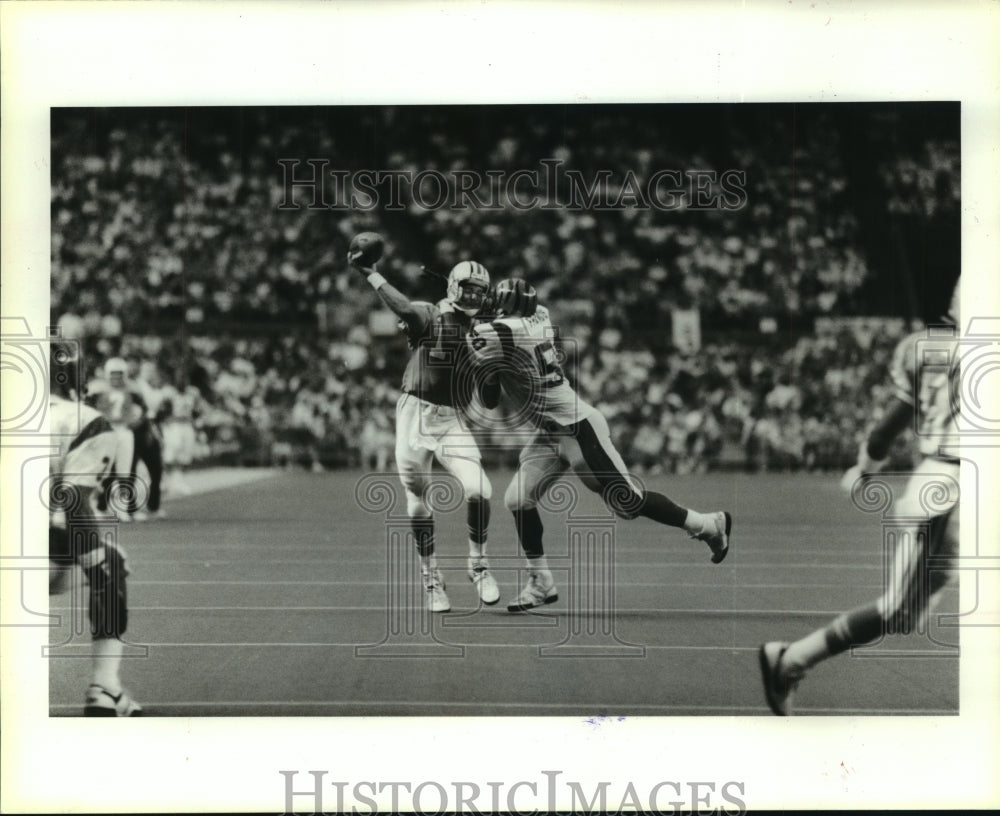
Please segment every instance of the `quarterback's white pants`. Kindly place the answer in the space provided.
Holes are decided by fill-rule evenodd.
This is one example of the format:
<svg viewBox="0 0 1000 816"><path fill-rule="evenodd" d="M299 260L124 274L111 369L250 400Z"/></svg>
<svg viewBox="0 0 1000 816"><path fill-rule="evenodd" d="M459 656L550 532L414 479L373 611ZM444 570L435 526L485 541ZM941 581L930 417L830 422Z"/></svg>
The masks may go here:
<svg viewBox="0 0 1000 816"><path fill-rule="evenodd" d="M937 594L954 579L954 563L959 551L959 464L935 459L925 459L915 470L908 482L903 495L886 521L890 523L894 517L901 522L900 526L890 526L896 534L886 589L879 601L879 610L885 620L899 615L912 623L919 621L921 626Z"/></svg>
<svg viewBox="0 0 1000 816"><path fill-rule="evenodd" d="M405 392L399 398L396 409L396 435L395 456L397 469L407 497L407 511L410 516L430 516L430 510L424 501L424 493L431 480L433 462L434 458L460 483L466 500L480 498L488 500L492 493L491 484L482 467L480 451L474 437L463 425L457 412L452 408L427 402Z"/></svg>

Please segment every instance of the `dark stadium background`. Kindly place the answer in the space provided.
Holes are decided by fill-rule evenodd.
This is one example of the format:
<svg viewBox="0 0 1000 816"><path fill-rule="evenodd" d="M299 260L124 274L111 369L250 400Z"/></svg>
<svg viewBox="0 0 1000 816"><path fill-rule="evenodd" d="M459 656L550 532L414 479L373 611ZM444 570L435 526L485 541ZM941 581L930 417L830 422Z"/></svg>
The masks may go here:
<svg viewBox="0 0 1000 816"><path fill-rule="evenodd" d="M615 415L618 441L638 466L685 470L698 467L839 468L854 454L857 435L880 400L888 350L906 325L940 319L960 266L958 103L845 104L476 106L53 109L52 114L52 321L72 315L87 341L92 369L113 352L158 361L160 370L193 382L216 410L201 423L208 454L216 460L266 463L314 448L327 465L357 464L365 415L390 409L407 350L400 336L371 336L368 318L376 299L343 263L350 236L361 229L380 229L391 241L383 270L411 296L434 301L441 296L441 282L418 271L421 264L443 273L461 257L476 257L498 277L525 275L539 290L572 341L567 364L584 391ZM737 210L533 210L309 209L310 192L295 190L296 208L284 208L284 160L327 159L326 169L495 170L540 170L539 160L553 156L588 179L605 170L618 182L631 170L640 180L659 169L746 172L746 205ZM671 322L677 309L698 311L702 349L686 355L672 345ZM290 423L297 394L328 399L310 430ZM245 360L257 381L220 394L219 373L233 370L234 360ZM864 316L897 318L869 334L842 320ZM786 426L792 444L775 441L772 422Z"/></svg>
<svg viewBox="0 0 1000 816"><path fill-rule="evenodd" d="M892 349L905 330L942 317L960 267L960 138L957 102L715 105L578 105L211 108L59 108L51 110L52 321L84 344L89 374L115 353L166 383L200 389L198 462L188 476L192 496L166 495L167 518L119 530L132 561L133 642L151 645L148 661L125 661L126 682L152 714L765 714L754 651L761 640L798 635L879 592L883 565L879 519L853 508L836 483L889 395L887 376ZM552 627L436 629L444 640L469 646L465 661L352 661L354 645L375 643L384 633L386 556L383 520L357 507L354 491L366 472L392 468L392 416L407 348L366 283L343 262L351 235L370 228L388 237L384 274L413 298L437 300L444 286L420 266L445 273L456 260L474 256L498 278L523 274L537 287L563 333L567 373L608 418L625 460L645 481L690 506L733 509L736 520L733 555L716 568L682 536L664 537L640 522L616 527L619 637L648 647L644 662L541 660L534 646L559 641L569 625L566 605L552 607ZM746 206L728 210L420 209L312 209L302 188L285 209L282 160L328 159L328 169L534 170L552 156L584 174L733 169L746 172ZM957 660L836 660L802 691L802 707L812 713L955 713L958 705ZM521 563L511 524L499 501L516 451L485 430L481 436L496 497L490 549L506 603ZM459 514L441 519L438 543L456 616L476 606L464 573L464 532ZM78 714L83 661L52 661L51 712ZM952 656L956 630L937 630L936 656ZM897 442L890 467L906 468L912 439ZM558 551L565 521L547 513L546 528ZM509 618L502 605L476 612L492 626ZM583 509L600 515L601 506L587 495Z"/></svg>

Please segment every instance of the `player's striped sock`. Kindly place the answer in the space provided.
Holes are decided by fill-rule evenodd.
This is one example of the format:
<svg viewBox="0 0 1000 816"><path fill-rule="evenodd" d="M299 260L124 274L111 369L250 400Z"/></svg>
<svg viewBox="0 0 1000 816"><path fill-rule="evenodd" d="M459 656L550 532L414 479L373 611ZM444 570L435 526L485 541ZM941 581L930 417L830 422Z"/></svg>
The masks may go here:
<svg viewBox="0 0 1000 816"><path fill-rule="evenodd" d="M480 497L467 500L467 521L470 549L470 554L474 557L481 557L485 546L490 518L490 500Z"/></svg>
<svg viewBox="0 0 1000 816"><path fill-rule="evenodd" d="M535 559L544 555L543 544L543 524L537 508L532 507L512 511L519 540L525 555L528 559Z"/></svg>
<svg viewBox="0 0 1000 816"><path fill-rule="evenodd" d="M434 521L432 516L423 517L417 516L410 519L411 528L418 553L421 557L433 555L434 550Z"/></svg>

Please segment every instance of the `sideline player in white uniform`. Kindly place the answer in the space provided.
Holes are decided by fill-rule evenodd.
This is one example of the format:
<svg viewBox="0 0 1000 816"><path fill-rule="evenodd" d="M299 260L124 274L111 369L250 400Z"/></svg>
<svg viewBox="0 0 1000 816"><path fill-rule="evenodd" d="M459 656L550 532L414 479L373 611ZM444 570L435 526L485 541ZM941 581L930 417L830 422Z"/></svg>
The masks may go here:
<svg viewBox="0 0 1000 816"><path fill-rule="evenodd" d="M99 488L112 465L119 438L108 419L95 409L80 402L74 375L77 362L62 344L55 344L50 368L52 388L49 401L50 435L59 452L50 462L50 494L49 557L51 562L50 595L65 591L71 567L78 563L87 581L93 652L91 682L86 692L84 710L85 716L139 716L143 710L122 687L119 674L123 650L121 638L127 629L128 613L126 577L128 573L124 551L102 536L96 524L98 518L91 505L93 492Z"/></svg>
<svg viewBox="0 0 1000 816"><path fill-rule="evenodd" d="M396 406L396 466L406 494L407 508L421 564L428 607L433 612L448 612L451 607L435 556L434 519L424 499L435 458L462 486L466 503L469 553L468 574L484 604L493 605L499 600L499 589L489 569L486 552L492 486L482 467L479 448L462 417L472 397L461 374L469 355L464 339L489 290L489 274L483 265L474 261L460 261L449 273L446 298L435 304L411 301L390 284L374 267L355 266L356 257L348 256L348 261L364 274L383 302L403 321L412 353L403 376L402 391Z"/></svg>
<svg viewBox="0 0 1000 816"><path fill-rule="evenodd" d="M86 396L87 402L103 414L115 431L116 445L111 471L105 481L104 493L99 498L98 506L100 510L106 509L108 495L116 483L122 484L127 496L133 496L135 489L134 481L130 476L135 450L134 427L145 412L138 394L132 392L126 381L128 367L126 361L118 356L107 360L104 366L104 378L89 381ZM132 521L132 515L123 506L117 513L120 521Z"/></svg>
<svg viewBox="0 0 1000 816"><path fill-rule="evenodd" d="M538 500L561 475L571 468L589 489L600 494L612 511L624 520L643 516L662 524L685 529L691 537L706 542L712 552L711 561L719 564L728 554L732 517L726 512L701 513L678 505L661 493L643 489L632 479L618 451L614 448L606 418L576 393L564 376L555 347L556 331L544 306L538 305L535 290L522 279L514 278L498 282L494 294L495 319L473 327L468 338L479 376L477 386L487 407L494 406L504 394L513 422L534 433L520 454L519 467L505 494L505 506L512 512L521 545L527 559L529 582L518 598L508 605L509 612L524 611L559 599L542 544L543 525L537 507Z"/></svg>
<svg viewBox="0 0 1000 816"><path fill-rule="evenodd" d="M916 426L922 460L910 476L903 494L892 511L895 516L914 519L913 525L897 535L885 590L881 598L836 617L831 623L792 643L774 641L763 644L758 651L766 700L775 715L791 715L794 691L809 668L854 646L870 643L888 632L909 633L918 622L922 624L939 593L954 579L954 560L958 555L959 516L958 512L959 460L945 451L958 449L959 440L957 420L958 410L959 345L957 335L959 288L956 284L949 317L956 322L955 334L945 338L918 331L905 337L896 348L891 368L894 393L892 404L861 445L857 463L845 473L840 485L850 493L858 479L878 472L884 465L894 438L907 427ZM922 498L929 488L945 500L928 505Z"/></svg>

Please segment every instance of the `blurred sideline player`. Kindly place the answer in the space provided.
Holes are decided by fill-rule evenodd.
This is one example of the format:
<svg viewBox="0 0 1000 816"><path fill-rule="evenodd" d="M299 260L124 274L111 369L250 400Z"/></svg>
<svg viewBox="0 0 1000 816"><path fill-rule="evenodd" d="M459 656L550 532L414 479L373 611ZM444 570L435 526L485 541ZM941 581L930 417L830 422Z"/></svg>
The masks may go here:
<svg viewBox="0 0 1000 816"><path fill-rule="evenodd" d="M483 265L472 260L455 264L448 277L446 297L435 304L410 300L386 280L374 267L357 266L358 255L348 254L348 262L366 276L382 301L403 322L412 353L403 376L402 391L396 406L395 462L406 495L407 509L420 560L429 611L446 613L451 607L435 555L434 519L424 499L434 459L461 483L466 503L469 556L467 573L483 603L491 605L499 601L499 589L489 569L486 553L492 486L482 467L478 445L461 417L471 395L462 391L463 382L458 374L469 355L464 338L489 291L489 274Z"/></svg>
<svg viewBox="0 0 1000 816"><path fill-rule="evenodd" d="M103 493L98 497L98 510L105 511L117 483L121 485L122 495L126 496L128 509L123 507L115 511L120 521L132 521L131 510L134 506L135 482L131 471L135 452L135 440L133 428L140 420L145 411L145 404L137 392L133 392L126 382L127 362L118 356L106 361L104 365L104 377L89 381L87 389L87 402L100 411L110 423L115 432L117 442L111 471L105 481Z"/></svg>
<svg viewBox="0 0 1000 816"><path fill-rule="evenodd" d="M194 423L200 412L202 400L201 393L196 386L184 383L182 374L180 388L169 383L161 389L163 396L157 416L163 434L163 457L165 472L165 488L172 496L190 495L191 489L183 475L196 458L198 447L197 435Z"/></svg>
<svg viewBox="0 0 1000 816"><path fill-rule="evenodd" d="M79 565L87 581L89 594L89 614L93 648L91 681L85 696L84 712L85 716L138 716L143 710L122 687L119 674L123 650L122 635L126 632L128 614L126 577L128 573L124 551L107 539L95 524L97 518L91 503L93 492L101 487L103 478L111 467L120 439L107 418L95 409L79 402L76 379L77 362L70 347L58 343L53 346L49 416L53 447L58 446L58 454L52 458L50 466L52 494L60 500L50 502L49 557L51 562L50 595L65 591L73 564Z"/></svg>
<svg viewBox="0 0 1000 816"><path fill-rule="evenodd" d="M599 411L581 398L566 380L555 349L556 331L544 306L538 305L536 291L522 279L512 278L498 283L494 293L495 320L474 326L468 338L477 370L476 385L487 407L494 407L504 395L516 421L536 432L520 454L519 466L505 494L505 505L513 514L517 533L528 564L528 583L518 598L507 606L509 611L525 611L559 599L542 544L543 525L536 504L556 480L571 468L588 489L600 494L611 510L624 520L642 516L668 526L683 528L691 537L709 544L712 563L720 563L728 554L732 517L724 511L703 514L680 506L661 493L642 489L630 476L620 454L613 445L607 421Z"/></svg>
<svg viewBox="0 0 1000 816"><path fill-rule="evenodd" d="M840 485L850 493L857 480L878 472L884 465L895 437L915 422L922 460L911 475L893 513L898 517L913 517L914 524L897 535L884 594L875 601L838 616L831 623L792 643L773 641L760 646L759 658L766 699L775 715L792 714L793 694L807 671L820 662L854 647L873 642L888 632L909 633L915 625L920 629L941 591L954 579L954 560L958 555L959 519L958 508L959 460L943 451L958 449L957 405L959 288L957 284L948 318L955 323L955 335L947 337L928 336L927 331L910 334L897 345L891 367L894 399L882 419L871 429L860 448L857 462L844 476ZM932 486L946 485L946 500L928 511L921 497Z"/></svg>
<svg viewBox="0 0 1000 816"><path fill-rule="evenodd" d="M136 478L138 465L140 461L145 465L149 475L149 492L147 500L146 510L155 517L163 517L164 514L160 506L164 463L164 445L159 415L162 399L156 384L160 377L153 364L145 361L140 367L139 375L133 383L137 402L142 408L142 415L133 429L134 437L134 452L130 474L132 480ZM135 500L130 503L129 509L136 520L145 520L148 516L144 510L136 507Z"/></svg>

